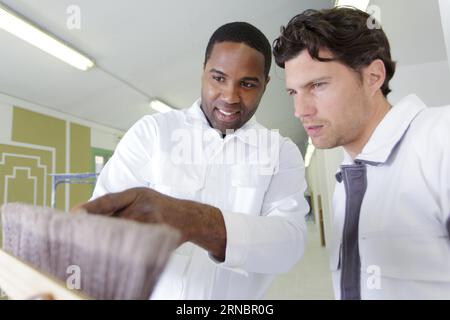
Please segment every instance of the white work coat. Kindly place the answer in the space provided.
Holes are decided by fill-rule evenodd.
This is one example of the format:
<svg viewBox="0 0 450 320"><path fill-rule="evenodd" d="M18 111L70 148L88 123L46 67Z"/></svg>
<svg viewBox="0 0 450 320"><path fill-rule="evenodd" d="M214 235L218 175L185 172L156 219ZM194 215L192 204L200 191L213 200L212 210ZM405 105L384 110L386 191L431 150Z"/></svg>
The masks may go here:
<svg viewBox="0 0 450 320"><path fill-rule="evenodd" d="M197 100L190 109L142 117L126 134L120 142L114 154L101 173L94 192L93 199L109 192L117 192L132 187L145 186L174 197L196 201L217 207L222 211L226 228L227 238L225 262L218 263L203 249L191 243L182 244L173 254L151 298L156 299L257 299L263 296L274 275L288 271L302 256L306 239L305 217L309 208L304 196L306 186L302 156L295 144L289 139L281 137L278 133L272 134L254 120L250 120L240 129L224 138L215 130L210 128ZM259 154L268 155L265 161L254 161ZM255 133L259 138L254 140Z"/></svg>
<svg viewBox="0 0 450 320"><path fill-rule="evenodd" d="M366 163L367 177L367 188L361 205L358 236L361 267L361 279L360 286L362 299L450 299L450 244L449 237L450 221L450 106L429 108L415 95L409 95L392 108L378 126L361 152L355 159ZM341 289L341 266L342 238L346 206L346 195L343 182L337 182L334 197L333 236L331 247L331 266L336 298L340 299ZM343 165L347 165L355 163L345 151Z"/></svg>

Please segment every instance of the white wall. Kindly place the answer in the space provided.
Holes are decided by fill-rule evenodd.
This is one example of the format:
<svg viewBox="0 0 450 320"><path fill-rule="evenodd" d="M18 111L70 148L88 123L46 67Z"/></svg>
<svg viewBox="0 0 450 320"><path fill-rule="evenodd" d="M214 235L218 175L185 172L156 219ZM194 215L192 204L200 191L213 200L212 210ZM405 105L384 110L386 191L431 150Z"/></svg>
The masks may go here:
<svg viewBox="0 0 450 320"><path fill-rule="evenodd" d="M442 34L442 37L435 36L431 33L429 39L433 40L436 47L440 46L443 40L446 53L442 54L444 59L435 59L435 61L426 61L426 63L416 64L404 64L408 57L400 57L396 72L391 82L391 87L393 91L389 96L389 100L393 105L403 97L411 93L415 93L429 106L440 106L450 104L450 0L439 0L440 25L436 27L435 34ZM417 49L419 50L423 44L419 37L417 40ZM410 53L413 57L415 52Z"/></svg>
<svg viewBox="0 0 450 320"><path fill-rule="evenodd" d="M3 143L11 141L12 129L12 119L13 109L11 105L5 104L1 102L0 103L0 143Z"/></svg>
<svg viewBox="0 0 450 320"><path fill-rule="evenodd" d="M120 139L123 135L123 133L120 134L115 132L108 132L104 130L97 128L91 128L91 146L97 148L105 149L110 150L115 150L116 147Z"/></svg>
<svg viewBox="0 0 450 320"><path fill-rule="evenodd" d="M439 0L439 4L441 19L442 27L446 49L449 67L450 67L450 1L448 0Z"/></svg>
<svg viewBox="0 0 450 320"><path fill-rule="evenodd" d="M388 97L391 104L395 104L403 97L411 93L415 93L429 106L440 106L450 104L450 67L447 60L421 64L402 66L398 66L393 78L390 83L392 91Z"/></svg>
<svg viewBox="0 0 450 320"><path fill-rule="evenodd" d="M328 245L331 234L332 214L332 199L336 181L335 179L335 175L343 159L343 151L341 147L327 150L322 150L316 149L311 159L310 165L306 170L306 178L308 183L309 191L314 197L313 201L316 225L319 229L318 202L318 196L321 195L325 236L325 241Z"/></svg>

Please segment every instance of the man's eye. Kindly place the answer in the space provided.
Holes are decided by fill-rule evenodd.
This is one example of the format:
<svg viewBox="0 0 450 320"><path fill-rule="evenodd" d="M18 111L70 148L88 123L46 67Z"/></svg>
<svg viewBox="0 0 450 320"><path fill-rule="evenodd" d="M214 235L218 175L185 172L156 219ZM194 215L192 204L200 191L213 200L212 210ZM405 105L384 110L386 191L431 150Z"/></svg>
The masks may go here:
<svg viewBox="0 0 450 320"><path fill-rule="evenodd" d="M213 79L219 82L222 82L226 79L222 76L212 76Z"/></svg>
<svg viewBox="0 0 450 320"><path fill-rule="evenodd" d="M243 81L242 83L241 81L241 86L245 88L254 88L256 85L254 83Z"/></svg>
<svg viewBox="0 0 450 320"><path fill-rule="evenodd" d="M320 82L312 84L312 88L315 89L319 89L323 87L325 87L323 86L327 83L323 82Z"/></svg>
<svg viewBox="0 0 450 320"><path fill-rule="evenodd" d="M296 91L295 93L295 90L287 90L288 95L291 96L295 95Z"/></svg>

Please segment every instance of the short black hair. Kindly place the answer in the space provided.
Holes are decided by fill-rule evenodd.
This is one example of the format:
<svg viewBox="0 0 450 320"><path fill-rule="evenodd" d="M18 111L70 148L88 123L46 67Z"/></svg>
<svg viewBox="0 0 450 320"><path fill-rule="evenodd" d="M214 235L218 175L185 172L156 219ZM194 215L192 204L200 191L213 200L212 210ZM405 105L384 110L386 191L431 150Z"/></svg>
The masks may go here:
<svg viewBox="0 0 450 320"><path fill-rule="evenodd" d="M266 77L268 77L271 65L272 55L270 42L264 34L256 27L246 22L232 22L221 26L211 36L207 45L205 55L204 64L205 66L210 57L213 48L216 43L227 42L243 43L263 54L264 58L264 72Z"/></svg>
<svg viewBox="0 0 450 320"><path fill-rule="evenodd" d="M382 60L386 69L386 77L381 89L385 97L390 93L389 83L395 72L395 63L391 57L389 41L381 26L374 28L369 28L368 24L369 14L358 9L346 7L338 7L333 9L315 10L309 9L291 19L286 27L281 27L281 35L273 42L273 52L277 65L284 69L285 62L298 56L303 50L307 50L312 58L321 61L339 61L359 73L361 69L376 59ZM319 56L319 49L328 49L333 53L334 58L323 58Z"/></svg>

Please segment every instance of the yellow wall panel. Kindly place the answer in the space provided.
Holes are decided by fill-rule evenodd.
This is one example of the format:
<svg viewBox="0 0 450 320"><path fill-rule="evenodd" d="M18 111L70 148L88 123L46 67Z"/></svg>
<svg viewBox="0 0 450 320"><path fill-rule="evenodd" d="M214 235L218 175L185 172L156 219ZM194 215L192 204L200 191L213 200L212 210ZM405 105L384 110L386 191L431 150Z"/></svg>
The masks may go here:
<svg viewBox="0 0 450 320"><path fill-rule="evenodd" d="M13 145L0 144L0 205L6 202L12 202L19 201L27 203L45 206L49 206L51 198L51 178L47 174L52 172L53 164L53 159L51 151L28 147L21 147ZM33 181L33 186L29 185ZM34 183L37 183L35 188Z"/></svg>
<svg viewBox="0 0 450 320"><path fill-rule="evenodd" d="M66 122L63 120L27 110L19 107L14 107L13 112L12 141L51 147L56 149L56 173L66 173ZM65 191L63 187L59 187L56 196L57 209L65 210Z"/></svg>
<svg viewBox="0 0 450 320"><path fill-rule="evenodd" d="M7 203L16 202L22 202L26 203L33 204L37 203L38 198L36 194L38 190L37 177L33 177L30 173L29 168L18 168L16 167L13 172L13 176L8 176L7 178L9 191L7 195Z"/></svg>

